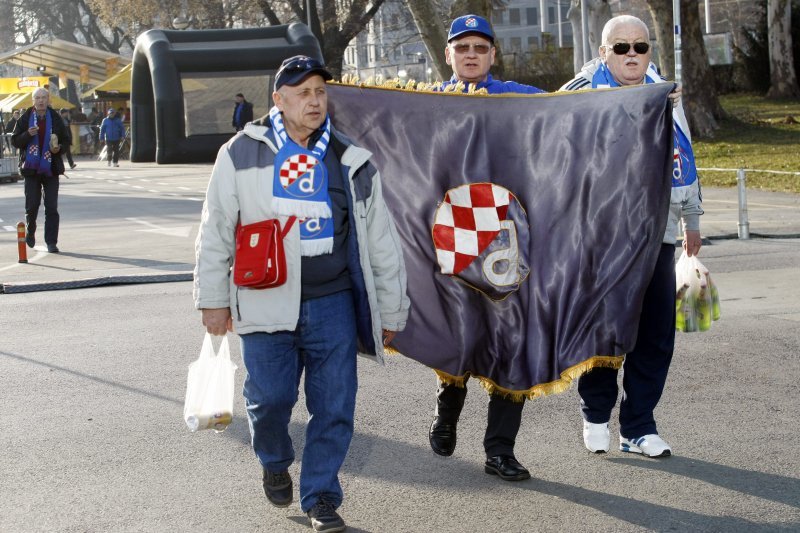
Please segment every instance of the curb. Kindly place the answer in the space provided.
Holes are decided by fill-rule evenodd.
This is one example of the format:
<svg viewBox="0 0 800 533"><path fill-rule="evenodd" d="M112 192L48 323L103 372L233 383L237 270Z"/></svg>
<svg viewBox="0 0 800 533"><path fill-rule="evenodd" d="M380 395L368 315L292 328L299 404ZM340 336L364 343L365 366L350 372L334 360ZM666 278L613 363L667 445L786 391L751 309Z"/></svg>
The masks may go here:
<svg viewBox="0 0 800 533"><path fill-rule="evenodd" d="M30 292L85 288L103 286L107 285L176 282L193 281L193 272L179 272L171 274L150 274L119 276L107 276L66 281L44 282L5 283L0 286L0 294L6 294Z"/></svg>

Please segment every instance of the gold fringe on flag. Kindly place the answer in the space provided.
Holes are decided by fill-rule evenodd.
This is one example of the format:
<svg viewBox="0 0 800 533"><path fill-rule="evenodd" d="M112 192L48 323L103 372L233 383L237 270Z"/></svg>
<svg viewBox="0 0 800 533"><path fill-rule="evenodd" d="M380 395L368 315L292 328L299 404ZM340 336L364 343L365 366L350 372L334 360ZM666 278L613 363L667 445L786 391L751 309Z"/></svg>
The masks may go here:
<svg viewBox="0 0 800 533"><path fill-rule="evenodd" d="M483 388L490 394L497 394L516 402L520 402L526 398L530 400L543 396L562 393L570 388L572 382L591 369L601 367L619 369L622 365L625 356L602 356L598 355L590 358L561 372L561 378L551 382L536 385L526 390L512 390L500 386L490 379L482 376L474 375L468 372L461 376L455 376L436 369L434 371L443 383L464 388L467 378L472 377L478 380Z"/></svg>
<svg viewBox="0 0 800 533"><path fill-rule="evenodd" d="M375 76L371 76L363 81L354 75L344 74L340 81L333 81L327 82L332 84L384 89L411 92L416 92L440 94L445 93L454 93L472 95L488 95L488 91L484 88L476 90L477 84L465 84L460 81L449 85L443 88L443 82L418 82L412 78L406 81L396 78L385 78L381 75ZM464 94L465 87L467 90Z"/></svg>

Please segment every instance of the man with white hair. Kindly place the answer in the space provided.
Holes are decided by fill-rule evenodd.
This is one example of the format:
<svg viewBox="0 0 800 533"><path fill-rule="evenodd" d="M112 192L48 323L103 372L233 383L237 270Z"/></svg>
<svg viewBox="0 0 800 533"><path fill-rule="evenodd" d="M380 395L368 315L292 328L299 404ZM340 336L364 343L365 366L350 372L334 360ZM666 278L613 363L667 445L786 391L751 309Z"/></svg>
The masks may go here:
<svg viewBox="0 0 800 533"><path fill-rule="evenodd" d="M58 112L49 107L50 95L47 88L38 88L32 94L33 106L24 112L17 122L12 137L12 144L20 150L19 171L25 178L26 243L29 247L34 248L37 216L43 199L45 208L45 229L44 236L48 253L59 253L57 245L60 218L57 207L58 201L59 176L63 174L65 169L61 156L61 152L67 144L67 134L65 125Z"/></svg>
<svg viewBox="0 0 800 533"><path fill-rule="evenodd" d="M674 348L675 332L675 285L674 252L679 217L684 222L683 246L689 256L697 254L701 247L699 218L702 213L699 183L691 143L691 139L683 108L677 97L673 96L673 135L674 161L670 211L660 253L643 302L636 345L625 357L623 379L623 395L620 407L620 451L638 453L651 457L671 456L671 448L658 434L653 413L663 391ZM603 29L599 57L586 64L575 78L563 86L560 90L576 90L625 86L665 82L652 63L648 28L639 18L622 14L609 20ZM585 445L591 452L602 453L609 451L610 440L608 424L618 393L617 370L609 368L596 368L581 377L578 386L584 422L583 436Z"/></svg>

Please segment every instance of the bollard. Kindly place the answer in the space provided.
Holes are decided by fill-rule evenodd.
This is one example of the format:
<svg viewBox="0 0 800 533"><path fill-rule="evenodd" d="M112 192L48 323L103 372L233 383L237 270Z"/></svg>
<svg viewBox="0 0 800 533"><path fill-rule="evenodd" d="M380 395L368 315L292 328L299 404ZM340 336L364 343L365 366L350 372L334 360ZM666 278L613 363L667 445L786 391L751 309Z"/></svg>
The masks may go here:
<svg viewBox="0 0 800 533"><path fill-rule="evenodd" d="M26 234L25 222L18 222L17 227L18 247L19 263L27 263Z"/></svg>
<svg viewBox="0 0 800 533"><path fill-rule="evenodd" d="M746 177L744 168L740 168L737 173L738 195L739 211L738 234L739 239L750 239L748 215L747 212L746 187Z"/></svg>

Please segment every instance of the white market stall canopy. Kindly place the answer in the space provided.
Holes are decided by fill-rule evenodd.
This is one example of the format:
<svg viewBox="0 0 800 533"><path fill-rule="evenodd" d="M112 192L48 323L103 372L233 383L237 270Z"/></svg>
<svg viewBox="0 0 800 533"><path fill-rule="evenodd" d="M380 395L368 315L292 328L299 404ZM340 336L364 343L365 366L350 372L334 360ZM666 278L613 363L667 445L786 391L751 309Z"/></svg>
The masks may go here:
<svg viewBox="0 0 800 533"><path fill-rule="evenodd" d="M108 65L113 65L111 75L130 63L130 59L117 54L56 38L40 40L34 43L0 54L0 64L8 63L34 69L44 66L46 75L56 76L61 72L65 72L69 78L79 80L83 83L98 84L109 78ZM84 75L82 77L82 66Z"/></svg>

